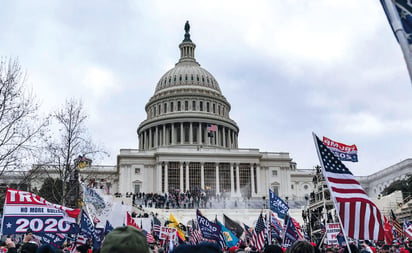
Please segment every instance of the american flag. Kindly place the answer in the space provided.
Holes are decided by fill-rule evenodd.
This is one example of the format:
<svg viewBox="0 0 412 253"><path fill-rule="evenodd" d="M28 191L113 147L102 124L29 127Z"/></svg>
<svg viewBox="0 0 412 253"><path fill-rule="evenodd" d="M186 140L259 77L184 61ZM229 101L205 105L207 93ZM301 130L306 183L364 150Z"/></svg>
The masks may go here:
<svg viewBox="0 0 412 253"><path fill-rule="evenodd" d="M301 227L299 223L300 222L295 221L297 220L292 217L290 217L293 223L293 224L295 227L300 239L304 239L304 235L302 234Z"/></svg>
<svg viewBox="0 0 412 253"><path fill-rule="evenodd" d="M147 243L151 244L149 243L155 243L156 241L152 233L153 232L147 232L146 236L147 242Z"/></svg>
<svg viewBox="0 0 412 253"><path fill-rule="evenodd" d="M390 212L391 216L392 224L395 229L396 233L396 237L399 239L403 237L404 236L403 229L402 225L399 222L396 218L395 214L394 213L392 209Z"/></svg>
<svg viewBox="0 0 412 253"><path fill-rule="evenodd" d="M357 240L361 239L366 240L384 240L384 231L382 217L378 208L370 199L359 183L345 166L322 142L314 133L313 135L320 162L323 168L322 172L335 203L335 207L343 225L343 229L347 236Z"/></svg>
<svg viewBox="0 0 412 253"><path fill-rule="evenodd" d="M216 132L218 130L217 125L213 124L208 124L207 127L207 131L212 132Z"/></svg>
<svg viewBox="0 0 412 253"><path fill-rule="evenodd" d="M160 233L161 227L161 223L159 219L155 216L153 216L152 225L153 223L153 230L156 235L158 235Z"/></svg>
<svg viewBox="0 0 412 253"><path fill-rule="evenodd" d="M403 223L405 235L409 238L409 242L410 241L412 240L412 226L411 222L410 222L406 220L404 220L404 225Z"/></svg>
<svg viewBox="0 0 412 253"><path fill-rule="evenodd" d="M256 247L258 250L262 250L264 246L265 242L265 222L264 222L262 214L261 213L257 221L253 234L252 241L252 245Z"/></svg>
<svg viewBox="0 0 412 253"><path fill-rule="evenodd" d="M190 233L190 239L189 237L190 242L194 245L200 243L202 241L202 237L201 233L199 229L196 225L192 219L192 227L189 229Z"/></svg>
<svg viewBox="0 0 412 253"><path fill-rule="evenodd" d="M77 246L81 245L85 245L87 242L87 237L83 235L79 234L76 239L76 244Z"/></svg>

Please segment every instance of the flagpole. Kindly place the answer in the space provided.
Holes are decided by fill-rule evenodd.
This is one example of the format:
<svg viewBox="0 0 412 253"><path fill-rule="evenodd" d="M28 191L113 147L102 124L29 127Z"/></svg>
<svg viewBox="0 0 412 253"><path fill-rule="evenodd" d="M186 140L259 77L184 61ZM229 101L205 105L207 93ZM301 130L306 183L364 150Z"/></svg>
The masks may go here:
<svg viewBox="0 0 412 253"><path fill-rule="evenodd" d="M394 32L396 37L397 37L399 43L407 66L407 68L411 82L411 86L412 84L412 56L406 36L400 19L399 14L392 0L383 0L385 3L387 11L387 14L392 26Z"/></svg>
<svg viewBox="0 0 412 253"><path fill-rule="evenodd" d="M315 145L319 160L321 164L322 173L324 176L324 173L323 173L325 169L324 168L323 161L320 154L319 148L317 144L317 137L313 131L312 133L314 140ZM347 235L342 223L341 219L339 214L338 213L338 218L345 240L347 247L349 253L351 253L351 251L348 239L347 240ZM334 204L335 210L338 211L336 207L337 207L337 205L335 201L335 198L331 195L332 200ZM329 183L326 179L326 181L329 191L331 191L330 188ZM326 235L326 232L325 233Z"/></svg>

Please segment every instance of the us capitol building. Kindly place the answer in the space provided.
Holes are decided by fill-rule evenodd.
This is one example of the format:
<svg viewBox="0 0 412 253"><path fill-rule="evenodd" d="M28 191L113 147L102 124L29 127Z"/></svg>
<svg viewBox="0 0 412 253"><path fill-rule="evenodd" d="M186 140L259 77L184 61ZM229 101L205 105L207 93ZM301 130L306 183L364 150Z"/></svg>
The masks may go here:
<svg viewBox="0 0 412 253"><path fill-rule="evenodd" d="M302 199L312 191L312 179L311 170L296 170L296 164L287 152L262 152L258 149L246 149L238 147L239 126L230 116L231 105L223 94L218 82L212 74L200 66L195 57L196 46L190 38L190 26L186 22L184 40L179 44L180 58L173 68L166 72L157 83L154 94L149 100L145 107L147 118L138 126L137 133L139 140L139 149L121 149L117 159L118 181L117 187L119 192L151 192L162 193L178 191L189 191L195 189L203 189L214 195L224 195L228 197L259 198L267 196L269 187L281 196L296 199Z"/></svg>
<svg viewBox="0 0 412 253"><path fill-rule="evenodd" d="M94 165L81 171L81 178L95 183L95 187L106 188L110 194L119 193L158 193L183 192L201 189L212 195L218 195L236 199L267 199L269 188L292 205L301 206L308 204L309 196L316 190L314 184L315 169L298 169L296 164L287 152L263 152L258 149L238 148L239 125L230 117L231 106L223 94L218 82L213 75L199 65L195 57L195 46L190 37L190 27L187 21L183 41L179 44L180 58L173 68L166 72L157 83L154 94L145 106L147 117L137 128L138 142L138 149L121 149L115 166ZM383 190L393 182L404 178L412 173L412 159L407 159L370 175L357 178L370 197L377 198ZM0 188L13 187L21 177L10 174L0 179ZM27 190L35 188L40 189L46 175L39 175L27 186Z"/></svg>

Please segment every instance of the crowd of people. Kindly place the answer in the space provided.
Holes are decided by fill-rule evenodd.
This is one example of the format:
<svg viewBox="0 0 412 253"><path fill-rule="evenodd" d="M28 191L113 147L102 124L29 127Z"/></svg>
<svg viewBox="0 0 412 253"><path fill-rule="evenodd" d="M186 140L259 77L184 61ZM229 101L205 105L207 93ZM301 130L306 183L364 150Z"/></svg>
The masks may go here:
<svg viewBox="0 0 412 253"><path fill-rule="evenodd" d="M225 194L212 194L200 189L196 189L184 192L177 190L176 191L163 194L153 193L148 193L142 192L136 193L126 192L124 195L120 193L115 193L114 196L117 197L121 197L132 198L133 205L147 208L158 208L173 209L177 208L181 209L190 208L212 208L212 200L218 202L223 201L227 198Z"/></svg>
<svg viewBox="0 0 412 253"><path fill-rule="evenodd" d="M163 253L167 252L172 253L412 253L412 243L405 242L403 243L395 243L391 245L380 243L373 243L369 241L360 241L350 243L349 248L345 246L341 247L329 247L325 246L319 247L315 244L304 240L299 240L295 242L288 248L283 248L275 241L271 245L266 245L259 250L255 247L250 245L249 241L240 241L236 246L226 247L216 243L208 242L203 242L196 244L191 244L183 243L179 245L167 243L162 244L157 241L148 244L147 237L143 233L136 228L131 226L122 226L115 229L106 235L102 243L100 248L92 250L91 245L81 245L75 248L68 245L61 249L55 249L48 244L38 245L31 230L26 233L22 242L17 244L8 237L0 248L0 252L9 253L73 253L91 253Z"/></svg>

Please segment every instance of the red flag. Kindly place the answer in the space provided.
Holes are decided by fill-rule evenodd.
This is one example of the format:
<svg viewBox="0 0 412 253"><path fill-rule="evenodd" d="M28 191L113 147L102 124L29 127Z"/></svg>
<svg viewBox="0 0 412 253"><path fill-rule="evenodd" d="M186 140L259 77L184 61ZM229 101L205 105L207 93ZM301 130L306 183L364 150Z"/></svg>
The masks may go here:
<svg viewBox="0 0 412 253"><path fill-rule="evenodd" d="M130 226L136 227L139 231L141 231L141 229L134 220L129 213L128 211L127 213L127 224L125 225Z"/></svg>
<svg viewBox="0 0 412 253"><path fill-rule="evenodd" d="M384 217L384 222L385 238L386 244L391 245L392 245L393 239L392 227L388 220L387 220L385 216Z"/></svg>
<svg viewBox="0 0 412 253"><path fill-rule="evenodd" d="M375 204L371 201L366 193L350 171L323 143L315 134L313 134L315 143L322 168L323 175L328 186L330 192L334 200L336 210L339 215L343 225L343 229L348 237L359 240L384 240L384 228L381 213Z"/></svg>

